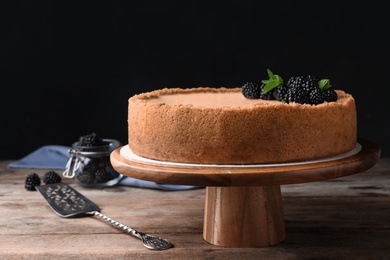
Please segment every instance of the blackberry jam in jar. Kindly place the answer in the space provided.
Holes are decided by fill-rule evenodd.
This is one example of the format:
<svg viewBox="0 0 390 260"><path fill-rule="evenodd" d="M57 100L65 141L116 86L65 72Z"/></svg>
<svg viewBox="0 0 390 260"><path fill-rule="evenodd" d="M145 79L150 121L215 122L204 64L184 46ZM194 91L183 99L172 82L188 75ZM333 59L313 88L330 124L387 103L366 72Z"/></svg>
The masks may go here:
<svg viewBox="0 0 390 260"><path fill-rule="evenodd" d="M113 186L117 184L122 179L123 175L115 171L110 162L110 155L112 151L120 146L120 142L113 139L102 139L93 133L93 134L80 137L79 141L74 143L69 151L69 160L66 166L66 170L64 171L63 176L69 178L73 178L76 184L84 187L97 188L101 188Z"/></svg>

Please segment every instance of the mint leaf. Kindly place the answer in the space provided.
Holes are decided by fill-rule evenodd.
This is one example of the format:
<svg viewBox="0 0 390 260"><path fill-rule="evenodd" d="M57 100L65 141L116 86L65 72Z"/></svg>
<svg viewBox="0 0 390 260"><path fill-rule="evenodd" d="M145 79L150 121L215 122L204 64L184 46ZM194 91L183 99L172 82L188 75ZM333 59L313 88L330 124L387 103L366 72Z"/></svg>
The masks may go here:
<svg viewBox="0 0 390 260"><path fill-rule="evenodd" d="M273 74L271 70L267 69L267 71L269 78L268 80L262 80L262 84L263 82L265 85L262 91L264 94L275 88L280 85L283 84L283 79L278 75Z"/></svg>
<svg viewBox="0 0 390 260"><path fill-rule="evenodd" d="M330 82L330 80L328 79L323 79L319 81L318 84L319 88L322 90L326 90L330 88L331 87Z"/></svg>
<svg viewBox="0 0 390 260"><path fill-rule="evenodd" d="M269 79L273 79L275 77L271 70L267 69L267 74L268 72Z"/></svg>

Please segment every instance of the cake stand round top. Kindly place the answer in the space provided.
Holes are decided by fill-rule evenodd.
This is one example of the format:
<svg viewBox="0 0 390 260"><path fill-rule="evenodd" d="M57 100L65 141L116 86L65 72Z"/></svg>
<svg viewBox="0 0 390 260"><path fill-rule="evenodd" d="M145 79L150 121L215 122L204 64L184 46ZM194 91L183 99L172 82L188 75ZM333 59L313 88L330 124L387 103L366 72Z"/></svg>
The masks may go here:
<svg viewBox="0 0 390 260"><path fill-rule="evenodd" d="M380 157L380 147L374 143L359 138L356 148L352 151L342 155L315 161L293 163L279 164L239 165L226 165L192 164L175 163L146 159L133 154L130 150L127 145L118 148L111 153L111 162L115 170L124 175L139 179L162 183L186 185L209 186L265 186L291 184L311 182L331 179L358 173L373 167Z"/></svg>

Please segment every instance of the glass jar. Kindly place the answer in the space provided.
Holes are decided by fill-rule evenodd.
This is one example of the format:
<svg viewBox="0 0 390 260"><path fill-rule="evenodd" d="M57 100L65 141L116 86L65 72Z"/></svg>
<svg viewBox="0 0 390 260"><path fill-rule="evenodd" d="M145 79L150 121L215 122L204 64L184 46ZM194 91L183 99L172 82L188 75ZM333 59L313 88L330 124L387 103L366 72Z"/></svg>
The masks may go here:
<svg viewBox="0 0 390 260"><path fill-rule="evenodd" d="M119 141L112 139L103 139L103 145L95 146L80 146L79 142L75 142L69 150L69 157L70 157L63 175L68 178L73 178L78 185L91 188L101 188L113 186L117 184L122 179L123 175L115 171L110 162L110 153L121 145Z"/></svg>

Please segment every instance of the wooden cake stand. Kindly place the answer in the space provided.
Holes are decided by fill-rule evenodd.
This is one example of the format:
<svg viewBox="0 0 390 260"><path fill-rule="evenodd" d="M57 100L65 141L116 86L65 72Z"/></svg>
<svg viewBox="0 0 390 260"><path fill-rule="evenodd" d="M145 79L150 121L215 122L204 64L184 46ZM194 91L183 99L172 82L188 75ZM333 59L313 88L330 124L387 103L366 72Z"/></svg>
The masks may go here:
<svg viewBox="0 0 390 260"><path fill-rule="evenodd" d="M359 139L356 148L349 153L326 159L299 163L248 165L217 165L187 164L164 162L142 158L132 154L127 145L116 149L111 154L111 162L115 170L127 176L139 179L162 183L202 186L206 186L203 238L211 244L228 247L257 247L273 245L279 243L285 239L285 228L280 185L303 183L326 180L362 172L374 166L380 156L380 147L371 142Z"/></svg>

